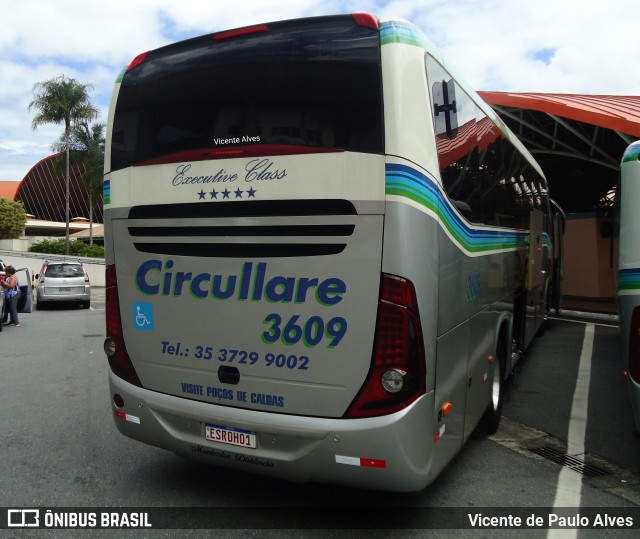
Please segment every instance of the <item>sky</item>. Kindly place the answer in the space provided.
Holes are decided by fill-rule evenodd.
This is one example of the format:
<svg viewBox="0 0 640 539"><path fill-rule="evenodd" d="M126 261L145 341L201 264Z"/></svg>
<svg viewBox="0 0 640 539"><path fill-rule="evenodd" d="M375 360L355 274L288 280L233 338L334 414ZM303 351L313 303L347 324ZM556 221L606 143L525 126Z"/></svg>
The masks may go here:
<svg viewBox="0 0 640 539"><path fill-rule="evenodd" d="M116 76L138 54L181 39L257 23L308 16L361 12L404 18L417 26L440 48L448 62L475 90L583 94L640 95L640 67L636 56L640 48L638 0L216 0L0 0L0 181L21 180L37 162L53 153L51 147L62 135L63 125L44 125L34 131L31 126L34 112L28 110L35 83L63 75L91 85L90 97L100 112L99 121L106 122L108 107Z"/></svg>

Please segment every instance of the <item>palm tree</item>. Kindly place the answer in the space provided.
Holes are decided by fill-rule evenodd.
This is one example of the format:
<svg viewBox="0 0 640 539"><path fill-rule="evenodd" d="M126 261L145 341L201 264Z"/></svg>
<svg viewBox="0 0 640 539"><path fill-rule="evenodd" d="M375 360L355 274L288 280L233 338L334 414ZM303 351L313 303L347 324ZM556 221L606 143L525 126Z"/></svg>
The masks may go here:
<svg viewBox="0 0 640 539"><path fill-rule="evenodd" d="M92 87L87 84L80 84L74 79L62 75L45 81L37 83L33 86L34 97L28 107L29 111L35 108L37 112L32 121L32 127L35 131L40 125L51 123L57 124L64 123L65 148L66 154L66 184L65 195L66 217L65 254L69 255L69 225L70 219L69 210L69 160L70 138L72 126L81 120L87 120L97 118L98 110L92 105L88 92Z"/></svg>
<svg viewBox="0 0 640 539"><path fill-rule="evenodd" d="M90 125L85 121L78 125L77 135L78 141L84 146L85 151L80 153L80 157L85 169L83 177L89 196L90 241L90 245L93 245L93 209L99 200L102 193L102 189L104 174L104 154L105 140L104 131L107 125L101 122Z"/></svg>
<svg viewBox="0 0 640 539"><path fill-rule="evenodd" d="M93 245L93 209L101 199L103 181L104 157L104 148L105 142L104 131L107 125L102 122L97 122L90 125L86 120L81 120L73 126L69 139L69 146L71 150L69 154L69 163L81 165L83 179L88 195L90 230L90 245ZM63 135L60 141L52 145L53 152L60 152L65 150L67 141ZM55 169L60 170L57 159Z"/></svg>

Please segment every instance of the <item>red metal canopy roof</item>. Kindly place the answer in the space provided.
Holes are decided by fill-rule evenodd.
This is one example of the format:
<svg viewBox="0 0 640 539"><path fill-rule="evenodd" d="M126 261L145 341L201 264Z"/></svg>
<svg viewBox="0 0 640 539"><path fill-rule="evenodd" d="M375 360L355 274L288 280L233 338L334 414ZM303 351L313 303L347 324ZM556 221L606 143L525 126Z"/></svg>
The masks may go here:
<svg viewBox="0 0 640 539"><path fill-rule="evenodd" d="M488 104L543 112L628 134L640 138L640 96L587 95L567 94L521 93L497 92L477 92Z"/></svg>
<svg viewBox="0 0 640 539"><path fill-rule="evenodd" d="M0 198L6 198L14 200L21 183L20 181L0 181Z"/></svg>
<svg viewBox="0 0 640 539"><path fill-rule="evenodd" d="M534 156L544 171L554 198L566 212L578 212L591 211L595 208L607 208L611 203L620 171L620 161L627 146L640 137L640 96L586 95L568 94L490 92L479 92L481 97L494 109Z"/></svg>

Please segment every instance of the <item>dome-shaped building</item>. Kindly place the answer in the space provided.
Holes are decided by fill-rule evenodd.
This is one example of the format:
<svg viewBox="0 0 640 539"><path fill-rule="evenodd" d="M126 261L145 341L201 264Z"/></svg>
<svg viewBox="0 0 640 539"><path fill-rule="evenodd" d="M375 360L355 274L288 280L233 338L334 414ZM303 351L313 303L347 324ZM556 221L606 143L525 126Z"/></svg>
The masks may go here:
<svg viewBox="0 0 640 539"><path fill-rule="evenodd" d="M21 182L2 182L11 184L19 183L13 197L7 197L22 202L28 215L34 219L62 223L66 223L65 184L65 162L64 153L60 153L45 158L32 167ZM79 218L90 219L90 209L89 194L82 177L83 165L70 165L69 199L70 219ZM92 219L96 223L103 223L102 193L100 192L94 205Z"/></svg>

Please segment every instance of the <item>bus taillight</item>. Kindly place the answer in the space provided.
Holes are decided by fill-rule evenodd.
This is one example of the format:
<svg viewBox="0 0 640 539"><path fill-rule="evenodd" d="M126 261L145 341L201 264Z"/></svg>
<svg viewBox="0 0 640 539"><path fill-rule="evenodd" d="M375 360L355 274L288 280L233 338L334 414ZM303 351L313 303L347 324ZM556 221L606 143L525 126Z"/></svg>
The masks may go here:
<svg viewBox="0 0 640 539"><path fill-rule="evenodd" d="M148 54L148 52L144 52L136 56L130 63L127 68L127 72L130 71L136 67L144 62Z"/></svg>
<svg viewBox="0 0 640 539"><path fill-rule="evenodd" d="M106 337L104 345L104 350L107 356L111 368L114 374L126 381L137 386L142 387L140 381L128 355L124 341L120 313L115 265L111 265L106 268L106 286L105 290L106 298Z"/></svg>
<svg viewBox="0 0 640 539"><path fill-rule="evenodd" d="M355 22L360 26L370 28L377 30L379 29L379 25L377 17L371 14L365 13L353 13L352 16Z"/></svg>
<svg viewBox="0 0 640 539"><path fill-rule="evenodd" d="M629 342L629 360L628 371L630 376L635 382L640 384L640 305L634 308L631 319Z"/></svg>
<svg viewBox="0 0 640 539"><path fill-rule="evenodd" d="M215 41L219 41L236 37L240 37L249 35L268 31L270 29L265 25L257 25L253 26L245 27L227 31L220 32L213 35L212 38Z"/></svg>
<svg viewBox="0 0 640 539"><path fill-rule="evenodd" d="M414 286L410 281L383 273L371 369L365 383L346 414L345 418L357 418L383 415L395 412L404 408L426 392L426 372L422 331Z"/></svg>

